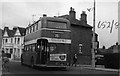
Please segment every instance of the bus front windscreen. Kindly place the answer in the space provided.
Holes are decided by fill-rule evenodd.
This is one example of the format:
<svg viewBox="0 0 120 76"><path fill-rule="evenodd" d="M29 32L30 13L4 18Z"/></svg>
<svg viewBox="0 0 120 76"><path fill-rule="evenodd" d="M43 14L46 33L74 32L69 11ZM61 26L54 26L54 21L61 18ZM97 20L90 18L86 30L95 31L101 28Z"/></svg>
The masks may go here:
<svg viewBox="0 0 120 76"><path fill-rule="evenodd" d="M63 22L57 22L53 21L55 22L51 21L48 21L48 28L56 28L63 29L67 29L67 23Z"/></svg>

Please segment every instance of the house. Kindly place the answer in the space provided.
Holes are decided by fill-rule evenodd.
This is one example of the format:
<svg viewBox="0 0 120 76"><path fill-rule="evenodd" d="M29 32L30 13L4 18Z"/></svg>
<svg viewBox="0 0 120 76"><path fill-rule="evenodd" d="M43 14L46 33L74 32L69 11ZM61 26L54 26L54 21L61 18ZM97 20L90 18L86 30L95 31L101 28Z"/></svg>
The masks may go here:
<svg viewBox="0 0 120 76"><path fill-rule="evenodd" d="M0 55L1 53L2 47L1 49L2 43L2 29L0 29Z"/></svg>
<svg viewBox="0 0 120 76"><path fill-rule="evenodd" d="M113 45L106 49L105 48L103 49L104 48L99 48L98 50L98 54L102 54L100 55L107 54L120 53L120 44L119 46L117 42L116 45Z"/></svg>
<svg viewBox="0 0 120 76"><path fill-rule="evenodd" d="M117 42L116 45L113 45L107 49L100 49L98 50L98 54L104 56L102 58L98 60L98 64L100 64L104 65L106 67L104 68L108 68L119 69L120 68L119 64L120 62L119 57L120 59L119 55L120 57L120 44L119 46ZM102 63L100 63L100 62L101 62Z"/></svg>
<svg viewBox="0 0 120 76"><path fill-rule="evenodd" d="M87 14L83 11L81 15L80 13L81 18L79 19L80 20L76 19L76 13L74 9L74 8L71 7L69 13L69 15L63 15L58 17L63 18L65 18L69 20L71 25L70 27L71 31L71 40L72 40L71 42L72 58L75 53L78 55L78 63L80 64L87 65L91 65L91 61L92 53L91 55L92 41L92 35L93 31L92 30L92 26L90 26L87 22ZM98 43L98 36L96 33L95 38L95 40L97 44L97 48L95 49L97 49L99 44Z"/></svg>
<svg viewBox="0 0 120 76"><path fill-rule="evenodd" d="M114 45L108 48L105 54L104 53L104 57L105 63L104 61L105 64L106 69L107 68L120 69L120 65L119 67L120 59L119 61L120 55L120 44L119 46L117 42L116 45Z"/></svg>
<svg viewBox="0 0 120 76"><path fill-rule="evenodd" d="M8 27L4 27L3 33L2 36L3 34L2 43L2 48L5 52L6 53L12 54L11 55L10 59L19 59L21 56L22 51L23 47L24 39L25 32L25 28L19 27L13 27L13 28L11 31Z"/></svg>

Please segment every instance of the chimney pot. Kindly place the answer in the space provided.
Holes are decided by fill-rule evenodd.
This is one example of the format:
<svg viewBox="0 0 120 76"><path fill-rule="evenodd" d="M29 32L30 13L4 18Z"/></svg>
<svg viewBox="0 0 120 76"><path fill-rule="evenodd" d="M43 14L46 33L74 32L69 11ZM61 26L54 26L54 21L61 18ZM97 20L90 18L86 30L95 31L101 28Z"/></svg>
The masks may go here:
<svg viewBox="0 0 120 76"><path fill-rule="evenodd" d="M43 14L43 17L47 17L47 15L45 14Z"/></svg>
<svg viewBox="0 0 120 76"><path fill-rule="evenodd" d="M72 11L72 7L70 7L70 11Z"/></svg>
<svg viewBox="0 0 120 76"><path fill-rule="evenodd" d="M87 23L87 15L85 11L82 11L81 18L80 20L84 23Z"/></svg>
<svg viewBox="0 0 120 76"><path fill-rule="evenodd" d="M4 27L4 30L8 30L9 28L8 27Z"/></svg>
<svg viewBox="0 0 120 76"><path fill-rule="evenodd" d="M86 12L84 11L82 11L82 14L86 14Z"/></svg>
<svg viewBox="0 0 120 76"><path fill-rule="evenodd" d="M70 7L69 15L70 17L70 21L72 19L76 19L76 11L75 13L74 8Z"/></svg>

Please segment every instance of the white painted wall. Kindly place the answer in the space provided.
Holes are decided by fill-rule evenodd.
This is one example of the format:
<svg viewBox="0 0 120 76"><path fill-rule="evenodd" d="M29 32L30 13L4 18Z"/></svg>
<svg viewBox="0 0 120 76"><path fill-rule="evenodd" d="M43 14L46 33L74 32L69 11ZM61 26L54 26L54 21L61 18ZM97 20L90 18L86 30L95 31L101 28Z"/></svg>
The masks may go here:
<svg viewBox="0 0 120 76"><path fill-rule="evenodd" d="M11 59L14 59L14 55L16 55L16 57L20 58L21 56L22 51L23 47L24 40L24 36L21 36L19 30L17 30L15 34L17 36L11 37L7 38L9 37L8 36L6 32L3 39L1 39L2 41L1 40L2 46L3 49L4 47L4 51L8 53L9 53L10 53L10 49L13 49L13 53L11 55ZM5 39L9 40L7 41L9 42L5 43ZM18 45L18 38L20 38L19 43ZM11 39L12 37L12 42L11 44ZM15 37L16 39L16 44L15 41ZM8 49L8 52L7 51L6 49ZM19 48L19 53L18 51ZM4 41L4 45L3 43ZM16 49L16 50L15 51L15 49Z"/></svg>

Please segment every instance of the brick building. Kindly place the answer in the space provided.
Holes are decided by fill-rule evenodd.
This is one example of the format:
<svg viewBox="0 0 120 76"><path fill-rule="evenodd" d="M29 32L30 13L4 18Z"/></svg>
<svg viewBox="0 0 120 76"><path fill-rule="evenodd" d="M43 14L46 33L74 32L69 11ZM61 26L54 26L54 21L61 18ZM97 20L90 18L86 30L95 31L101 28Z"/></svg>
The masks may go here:
<svg viewBox="0 0 120 76"><path fill-rule="evenodd" d="M22 51L23 47L24 38L25 32L25 28L19 27L14 27L11 31L8 27L4 27L3 34L2 45L2 49L6 52L4 53L8 53L11 54L11 58L9 59L19 59L21 56Z"/></svg>
<svg viewBox="0 0 120 76"><path fill-rule="evenodd" d="M69 13L69 15L63 15L58 17L60 17L65 18L69 20L71 24L71 41L72 39L71 44L72 55L76 53L77 53L78 57L78 63L80 64L89 65L91 64L91 60L92 54L91 55L92 41L92 25L91 27L88 23L87 25L87 15L84 11L82 12L80 20L76 19L76 13L74 9L74 8L71 7ZM96 33L95 38L96 36L95 41L98 43L98 36ZM99 43L98 45L97 43L97 48L99 47Z"/></svg>

